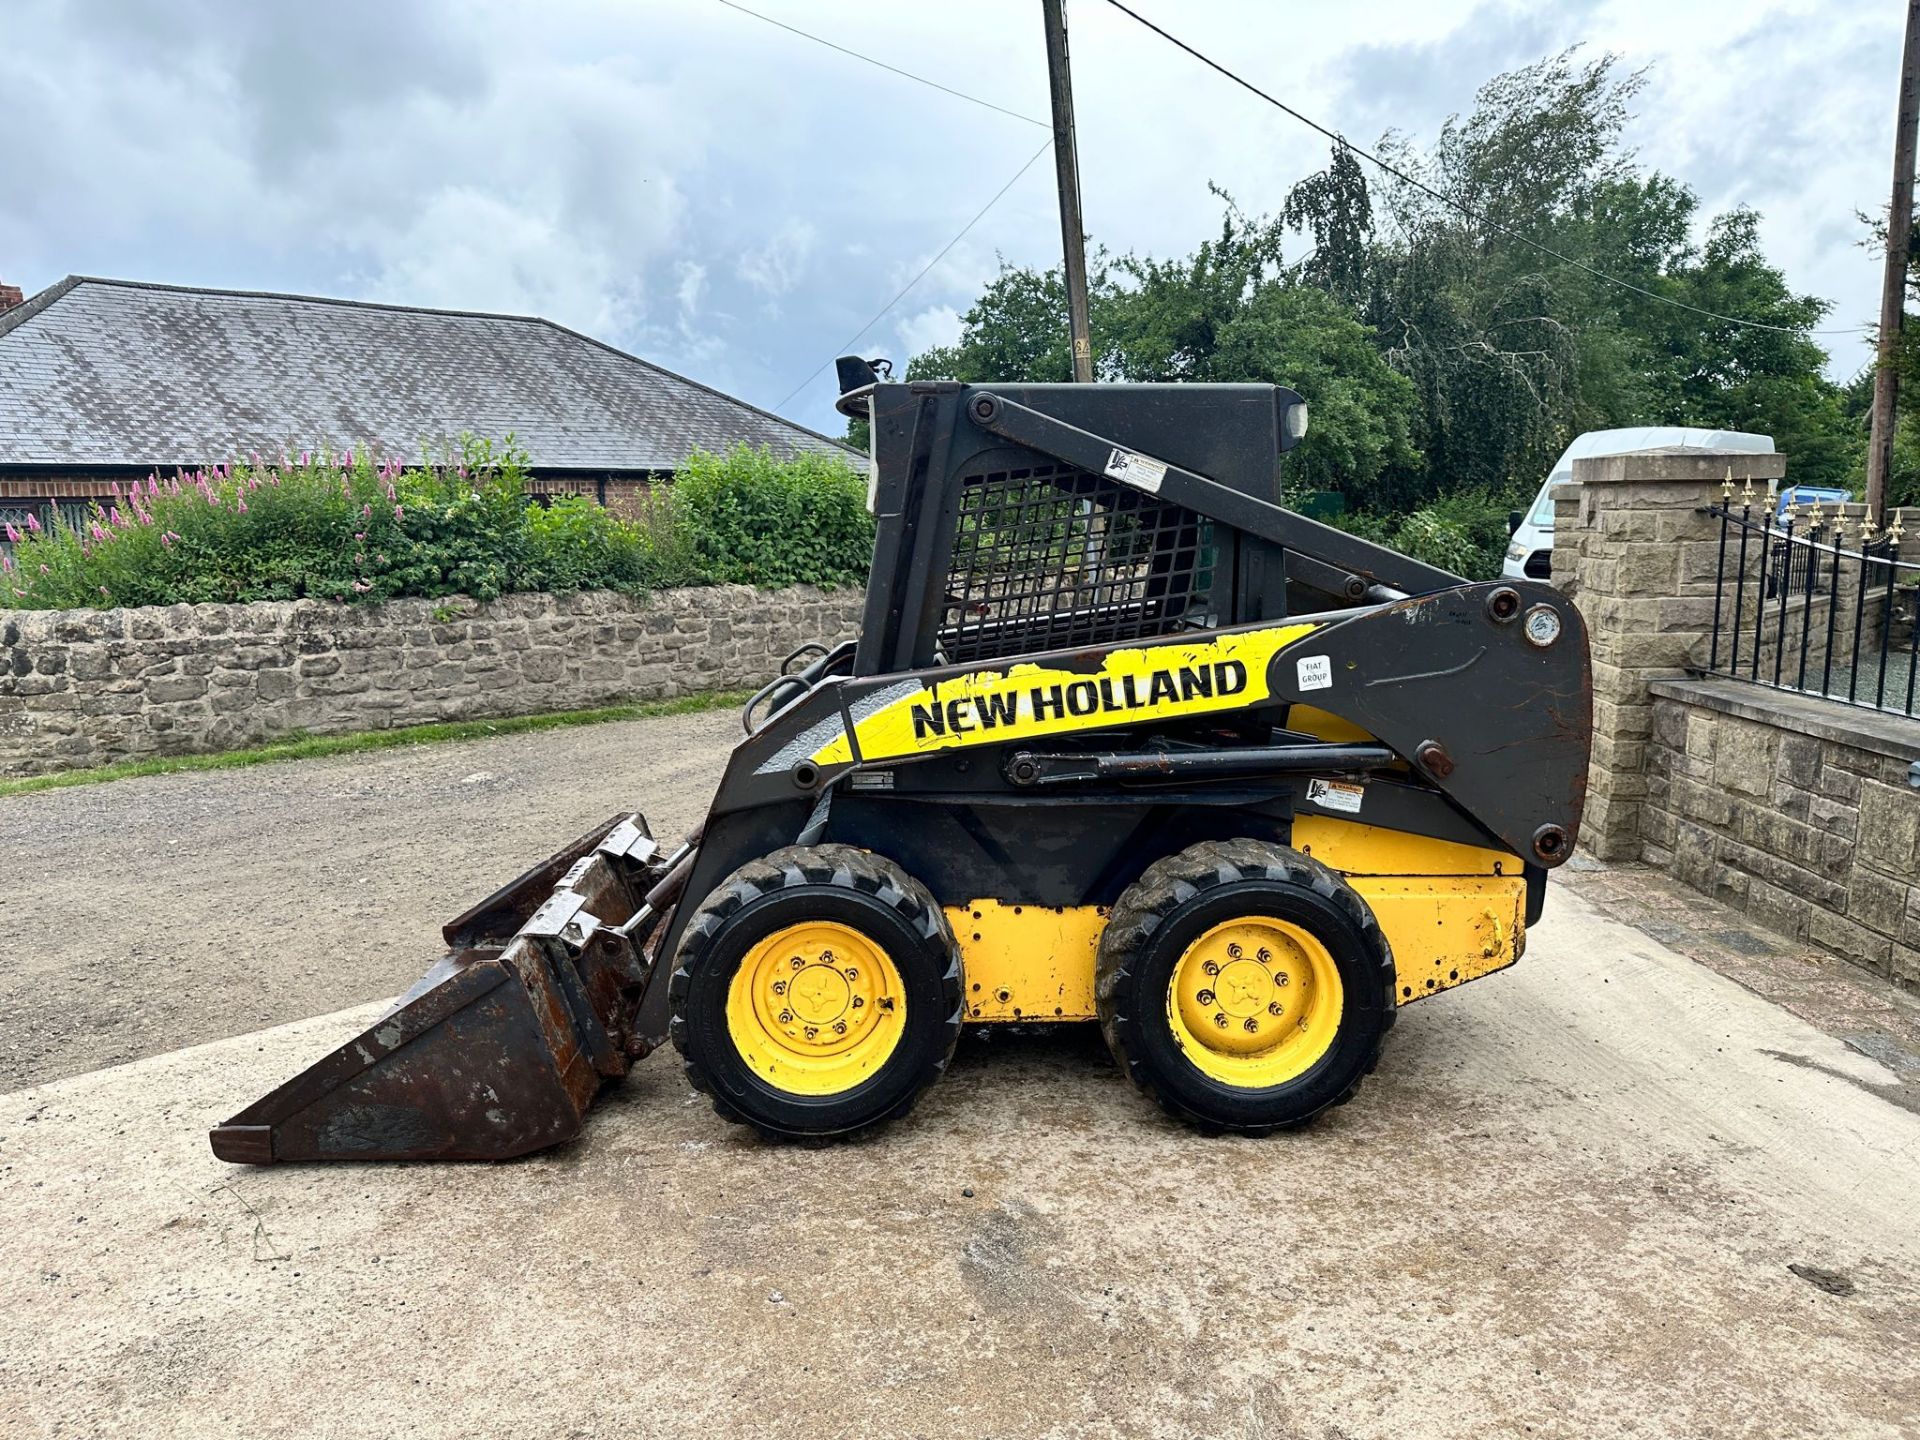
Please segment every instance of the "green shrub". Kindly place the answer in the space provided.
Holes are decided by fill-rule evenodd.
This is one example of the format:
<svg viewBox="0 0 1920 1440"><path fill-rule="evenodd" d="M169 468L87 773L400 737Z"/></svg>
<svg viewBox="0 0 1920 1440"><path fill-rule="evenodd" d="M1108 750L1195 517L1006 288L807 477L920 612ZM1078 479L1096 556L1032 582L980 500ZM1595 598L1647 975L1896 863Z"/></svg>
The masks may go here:
<svg viewBox="0 0 1920 1440"><path fill-rule="evenodd" d="M865 478L837 459L810 453L782 463L769 452L740 445L721 457L697 451L675 478L670 499L673 529L688 548L688 562L703 580L776 586L805 582L832 585L863 583L872 561L874 527L865 507Z"/></svg>
<svg viewBox="0 0 1920 1440"><path fill-rule="evenodd" d="M483 601L510 591L606 589L634 592L662 586L736 581L764 585L861 583L870 564L873 534L860 476L833 458L811 455L788 462L741 446L722 458L696 452L679 480L647 498L637 519L622 518L582 497L563 497L544 510L527 499L524 456L509 439L503 446L472 439L440 463L375 462L367 453L261 461L142 481L93 510L83 525L7 533L15 552L0 565L0 608L62 608L313 598L353 601L463 594Z"/></svg>
<svg viewBox="0 0 1920 1440"><path fill-rule="evenodd" d="M1506 519L1511 510L1527 503L1526 497L1484 490L1468 490L1440 497L1425 507L1403 515L1355 512L1335 517L1334 522L1346 530L1474 581L1498 578L1509 538Z"/></svg>

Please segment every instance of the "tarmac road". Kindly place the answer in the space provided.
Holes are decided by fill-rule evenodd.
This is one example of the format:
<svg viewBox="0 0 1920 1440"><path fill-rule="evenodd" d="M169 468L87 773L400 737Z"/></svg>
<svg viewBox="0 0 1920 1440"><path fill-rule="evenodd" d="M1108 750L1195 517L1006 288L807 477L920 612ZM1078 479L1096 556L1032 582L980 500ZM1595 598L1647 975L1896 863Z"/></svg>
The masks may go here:
<svg viewBox="0 0 1920 1440"><path fill-rule="evenodd" d="M1520 967L1407 1009L1359 1097L1304 1133L1265 1141L1197 1138L1165 1121L1117 1077L1089 1030L971 1042L914 1114L867 1143L823 1149L766 1146L721 1123L661 1054L601 1101L578 1143L516 1165L230 1169L210 1157L204 1129L359 1028L377 1005L164 1054L178 1039L393 991L415 978L439 919L530 860L528 835L564 839L631 796L677 830L697 817L733 717L702 716L221 774L174 777L0 801L0 842L32 868L8 885L6 1005L50 987L84 1010L114 978L121 1009L19 1045L20 1010L0 1011L10 1053L51 1075L115 1052L149 1058L0 1095L0 1434L38 1436L1239 1436L1284 1440L1481 1436L1920 1437L1920 1125L1897 1051L1884 1064L1609 914L1595 898L1559 883ZM186 973L217 1015L131 1003ZM517 793L513 833L487 830L489 808ZM61 931L15 974L19 935Z"/></svg>

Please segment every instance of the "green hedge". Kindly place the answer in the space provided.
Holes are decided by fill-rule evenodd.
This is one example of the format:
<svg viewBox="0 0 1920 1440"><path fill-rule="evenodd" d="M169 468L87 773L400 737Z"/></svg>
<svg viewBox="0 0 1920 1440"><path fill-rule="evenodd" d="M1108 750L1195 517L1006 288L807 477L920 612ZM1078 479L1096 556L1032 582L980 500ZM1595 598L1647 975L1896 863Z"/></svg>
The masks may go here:
<svg viewBox="0 0 1920 1440"><path fill-rule="evenodd" d="M1351 513L1334 517L1333 524L1471 580L1498 579L1509 538L1507 523L1509 512L1531 503L1531 494L1468 490L1440 497L1428 506L1405 514Z"/></svg>
<svg viewBox="0 0 1920 1440"><path fill-rule="evenodd" d="M669 586L720 583L845 585L862 582L871 562L873 530L864 506L864 477L832 457L808 454L787 462L741 445L723 456L696 452L673 483L657 487L636 518L623 518L582 497L559 498L546 509L528 500L524 458L510 439L502 446L475 439L443 462L407 464L353 452L244 463L139 482L94 510L83 525L7 529L13 553L0 559L0 607L46 609L317 598L357 602L464 594L485 600L512 591L607 589L634 592Z"/></svg>

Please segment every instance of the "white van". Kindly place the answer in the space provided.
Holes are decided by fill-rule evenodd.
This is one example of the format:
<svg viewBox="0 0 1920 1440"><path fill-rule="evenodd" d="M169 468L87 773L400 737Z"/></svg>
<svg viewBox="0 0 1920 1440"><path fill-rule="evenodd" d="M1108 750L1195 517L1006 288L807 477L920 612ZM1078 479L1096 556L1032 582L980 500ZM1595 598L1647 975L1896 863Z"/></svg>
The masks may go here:
<svg viewBox="0 0 1920 1440"><path fill-rule="evenodd" d="M1774 453L1773 439L1766 435L1688 427L1629 427L1587 432L1575 438L1549 472L1527 512L1521 515L1512 533L1502 569L1504 578L1544 580L1550 577L1555 508L1549 494L1551 485L1571 479L1575 459L1667 448L1715 449L1746 453Z"/></svg>

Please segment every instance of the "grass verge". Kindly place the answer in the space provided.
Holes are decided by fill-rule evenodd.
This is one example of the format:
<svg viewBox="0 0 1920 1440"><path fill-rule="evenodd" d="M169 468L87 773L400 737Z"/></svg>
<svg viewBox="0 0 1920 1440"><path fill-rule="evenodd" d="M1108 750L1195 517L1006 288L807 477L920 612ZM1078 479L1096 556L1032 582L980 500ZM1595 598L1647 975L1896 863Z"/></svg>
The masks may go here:
<svg viewBox="0 0 1920 1440"><path fill-rule="evenodd" d="M192 771L222 770L284 761L343 755L404 746L507 736L616 721L696 713L744 704L750 692L725 690L609 707L496 719L425 724L388 730L321 736L298 735L261 746L222 752L125 761L105 766L0 781L0 797L107 782L120 779Z"/></svg>

